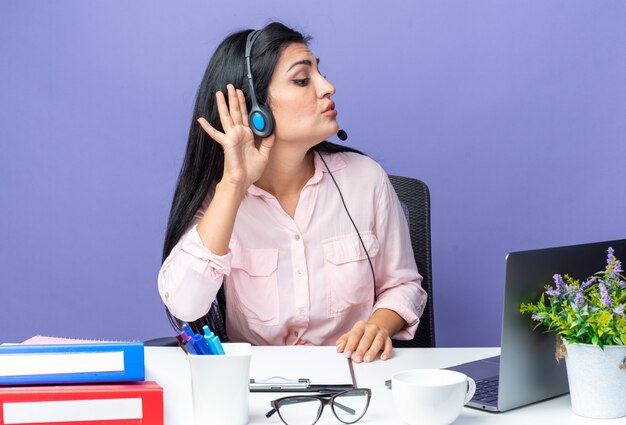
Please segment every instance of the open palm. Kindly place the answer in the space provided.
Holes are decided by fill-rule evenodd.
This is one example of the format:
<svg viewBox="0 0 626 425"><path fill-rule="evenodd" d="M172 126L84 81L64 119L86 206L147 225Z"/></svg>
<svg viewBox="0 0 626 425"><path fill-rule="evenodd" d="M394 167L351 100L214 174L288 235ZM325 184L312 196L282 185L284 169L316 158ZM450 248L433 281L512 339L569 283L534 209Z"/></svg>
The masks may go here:
<svg viewBox="0 0 626 425"><path fill-rule="evenodd" d="M227 105L224 94L219 90L216 94L216 103L224 132L220 132L210 125L208 121L202 117L197 120L209 136L222 146L224 153L224 170L222 183L227 183L245 190L260 178L268 162L270 150L274 142L274 134L257 142L249 125L245 97L242 91L236 88L231 84L227 84L229 100Z"/></svg>

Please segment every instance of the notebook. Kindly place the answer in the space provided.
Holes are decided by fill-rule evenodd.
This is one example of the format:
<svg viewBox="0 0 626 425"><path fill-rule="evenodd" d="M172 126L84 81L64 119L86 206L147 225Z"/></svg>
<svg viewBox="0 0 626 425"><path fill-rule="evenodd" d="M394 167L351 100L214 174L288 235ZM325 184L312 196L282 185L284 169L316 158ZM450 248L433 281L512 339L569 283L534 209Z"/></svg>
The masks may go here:
<svg viewBox="0 0 626 425"><path fill-rule="evenodd" d="M555 335L543 333L540 329L534 330L529 318L518 311L520 303L537 301L546 284L553 285L553 274L567 274L576 279L585 279L602 269L605 265L608 246L613 247L616 258L626 258L626 239L508 253L506 260L506 272L502 322L501 355L448 368L462 372L474 379L477 385L476 394L467 406L497 412L501 412L554 397L568 392L568 386L565 361L557 362L555 358Z"/></svg>

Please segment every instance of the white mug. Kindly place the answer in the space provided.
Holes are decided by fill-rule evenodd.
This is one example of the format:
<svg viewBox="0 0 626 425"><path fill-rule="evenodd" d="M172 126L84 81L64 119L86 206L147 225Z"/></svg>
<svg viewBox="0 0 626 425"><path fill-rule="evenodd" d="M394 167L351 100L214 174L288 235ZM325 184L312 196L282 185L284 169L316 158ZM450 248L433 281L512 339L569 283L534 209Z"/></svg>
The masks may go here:
<svg viewBox="0 0 626 425"><path fill-rule="evenodd" d="M438 369L413 369L396 373L392 378L392 394L397 413L403 421L411 425L449 425L457 419L464 405L473 397L476 387L473 379L460 372Z"/></svg>
<svg viewBox="0 0 626 425"><path fill-rule="evenodd" d="M249 420L249 374L251 355L250 343L223 343L225 355L188 355L190 367L191 378L194 425L207 425L211 424L230 425L246 425Z"/></svg>

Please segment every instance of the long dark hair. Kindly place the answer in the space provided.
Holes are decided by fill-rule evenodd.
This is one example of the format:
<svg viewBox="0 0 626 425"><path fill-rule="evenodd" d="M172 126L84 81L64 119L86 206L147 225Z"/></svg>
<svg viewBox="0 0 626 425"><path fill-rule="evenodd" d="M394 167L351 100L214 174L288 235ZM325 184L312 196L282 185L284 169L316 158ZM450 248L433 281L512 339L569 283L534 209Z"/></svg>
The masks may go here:
<svg viewBox="0 0 626 425"><path fill-rule="evenodd" d="M247 108L251 107L246 76L244 56L247 36L252 30L246 30L230 35L218 46L209 63L197 92L195 105L189 133L186 151L174 194L164 243L162 261L168 257L172 249L187 230L195 214L210 190L222 178L224 162L223 148L207 134L196 121L198 117L205 117L214 128L223 132L215 102L215 94L218 90L226 93L226 86L230 83L243 90L247 100ZM280 23L274 22L264 27L254 44L251 58L252 70L258 102L267 106L269 83L281 53L289 45L293 43L309 44L310 38ZM228 341L225 326L225 294L222 286L208 314L189 324L197 333L203 325L207 325L223 340ZM354 149L324 141L311 149L329 153L342 152L359 152ZM166 307L167 315L173 327L178 331L183 322L173 316Z"/></svg>

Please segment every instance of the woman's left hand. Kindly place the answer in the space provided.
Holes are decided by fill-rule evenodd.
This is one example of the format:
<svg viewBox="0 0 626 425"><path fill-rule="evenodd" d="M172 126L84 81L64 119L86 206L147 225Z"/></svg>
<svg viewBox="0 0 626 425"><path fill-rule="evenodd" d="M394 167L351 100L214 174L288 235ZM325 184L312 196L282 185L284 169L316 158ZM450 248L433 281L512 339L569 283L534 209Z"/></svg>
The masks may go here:
<svg viewBox="0 0 626 425"><path fill-rule="evenodd" d="M376 358L378 354L382 351L380 356L381 360L386 360L391 356L392 350L392 342L388 330L371 320L367 321L360 320L353 326L351 330L343 335L337 340L336 347L339 353L343 352L346 358L351 358L355 363L366 362L370 362Z"/></svg>

